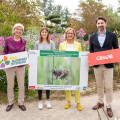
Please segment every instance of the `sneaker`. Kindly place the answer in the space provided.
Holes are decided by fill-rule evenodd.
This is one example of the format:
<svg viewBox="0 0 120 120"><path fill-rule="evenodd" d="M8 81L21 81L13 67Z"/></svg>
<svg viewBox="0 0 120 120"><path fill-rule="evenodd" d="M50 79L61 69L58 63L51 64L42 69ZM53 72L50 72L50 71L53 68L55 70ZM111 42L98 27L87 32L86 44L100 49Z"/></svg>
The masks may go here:
<svg viewBox="0 0 120 120"><path fill-rule="evenodd" d="M51 105L49 101L46 101L45 104L48 109L52 108L51 107Z"/></svg>
<svg viewBox="0 0 120 120"><path fill-rule="evenodd" d="M43 104L41 100L39 103L38 101L38 109L42 110L43 108Z"/></svg>

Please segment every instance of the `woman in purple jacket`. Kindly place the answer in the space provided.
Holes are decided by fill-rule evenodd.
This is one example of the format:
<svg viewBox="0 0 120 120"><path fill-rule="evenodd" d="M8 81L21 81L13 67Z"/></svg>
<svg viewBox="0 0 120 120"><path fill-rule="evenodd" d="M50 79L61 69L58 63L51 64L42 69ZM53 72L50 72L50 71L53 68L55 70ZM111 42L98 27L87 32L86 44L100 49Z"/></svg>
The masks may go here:
<svg viewBox="0 0 120 120"><path fill-rule="evenodd" d="M7 90L8 102L9 102L7 107L6 110L6 111L10 111L11 110L13 106L14 94L13 87L14 89L14 79L15 75L16 75L18 83L19 91L18 101L19 107L23 112L24 110L25 112L26 108L24 105L24 77L25 71L25 67L24 65L22 66L14 67L5 69L6 74L7 78ZM26 40L22 38L21 37L22 34L24 30L24 26L22 24L18 23L13 26L13 31L12 29L13 36L9 37L8 36L5 40L5 46L3 51L3 55L5 54L9 54L14 53L21 52L25 51Z"/></svg>

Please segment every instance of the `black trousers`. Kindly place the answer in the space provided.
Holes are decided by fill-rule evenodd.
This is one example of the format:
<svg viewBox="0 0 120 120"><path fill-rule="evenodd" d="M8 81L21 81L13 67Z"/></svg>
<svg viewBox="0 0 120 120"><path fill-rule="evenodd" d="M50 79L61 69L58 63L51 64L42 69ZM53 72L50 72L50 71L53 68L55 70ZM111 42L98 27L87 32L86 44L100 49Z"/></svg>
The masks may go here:
<svg viewBox="0 0 120 120"><path fill-rule="evenodd" d="M38 96L39 100L42 100L42 90L38 90ZM46 90L46 99L49 99L50 95L50 90Z"/></svg>

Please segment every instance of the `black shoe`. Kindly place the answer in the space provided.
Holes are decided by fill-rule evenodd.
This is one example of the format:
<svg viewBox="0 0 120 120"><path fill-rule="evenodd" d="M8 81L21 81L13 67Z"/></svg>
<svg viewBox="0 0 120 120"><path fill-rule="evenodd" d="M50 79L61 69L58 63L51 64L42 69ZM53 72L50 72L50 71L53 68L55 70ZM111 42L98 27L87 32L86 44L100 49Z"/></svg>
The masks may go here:
<svg viewBox="0 0 120 120"><path fill-rule="evenodd" d="M6 109L7 112L11 110L13 106L13 104L9 105L8 105Z"/></svg>
<svg viewBox="0 0 120 120"><path fill-rule="evenodd" d="M26 107L23 105L19 105L19 107L22 111L26 111Z"/></svg>

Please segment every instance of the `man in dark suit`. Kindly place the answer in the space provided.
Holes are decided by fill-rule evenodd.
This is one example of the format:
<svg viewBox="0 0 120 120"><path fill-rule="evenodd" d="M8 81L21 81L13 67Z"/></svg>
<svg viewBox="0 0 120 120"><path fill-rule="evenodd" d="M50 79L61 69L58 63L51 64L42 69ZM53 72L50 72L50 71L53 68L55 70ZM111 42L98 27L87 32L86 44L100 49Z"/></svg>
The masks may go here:
<svg viewBox="0 0 120 120"><path fill-rule="evenodd" d="M96 80L97 88L98 97L98 101L97 105L95 105L92 109L94 110L99 109L99 108L104 106L104 84L105 82L106 94L106 103L107 113L110 118L111 116L112 118L113 114L111 107L112 100L113 88L113 70L114 64L112 63L108 64L100 65L95 65L94 68L94 72ZM96 52L110 50L119 48L118 47L118 40L116 34L106 30L107 23L105 18L100 16L96 20L96 25L98 29L98 32L95 33L90 36L90 53Z"/></svg>

